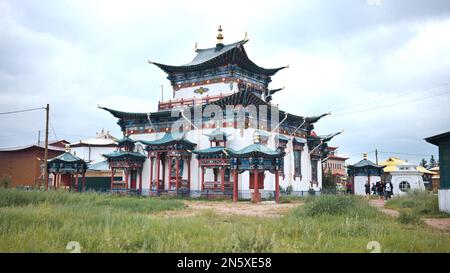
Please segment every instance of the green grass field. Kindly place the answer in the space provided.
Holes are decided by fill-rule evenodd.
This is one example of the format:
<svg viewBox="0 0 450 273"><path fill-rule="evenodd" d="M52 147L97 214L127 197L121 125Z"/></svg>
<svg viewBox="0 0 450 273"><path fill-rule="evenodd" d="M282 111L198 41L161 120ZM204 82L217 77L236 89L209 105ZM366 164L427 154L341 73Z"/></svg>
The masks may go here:
<svg viewBox="0 0 450 273"><path fill-rule="evenodd" d="M84 194L60 192L26 192L14 190L0 190L0 252L68 252L66 246L69 241L76 241L80 243L82 252L370 252L365 248L370 241L379 241L382 252L450 252L450 235L433 230L421 224L402 224L397 220L381 214L361 199L351 196L324 196L307 198L304 205L294 209L286 215L276 218L254 217L230 215L224 216L208 211L193 216L179 217L161 216L162 212L169 210L176 210L181 213L185 207L182 200L153 198L121 197L88 193Z"/></svg>
<svg viewBox="0 0 450 273"><path fill-rule="evenodd" d="M434 218L449 217L450 215L446 213L439 211L438 200L438 196L434 194L428 192L422 191L413 191L408 194L400 197L390 199L385 205L385 207L399 210L401 212L408 213L416 217L427 217Z"/></svg>

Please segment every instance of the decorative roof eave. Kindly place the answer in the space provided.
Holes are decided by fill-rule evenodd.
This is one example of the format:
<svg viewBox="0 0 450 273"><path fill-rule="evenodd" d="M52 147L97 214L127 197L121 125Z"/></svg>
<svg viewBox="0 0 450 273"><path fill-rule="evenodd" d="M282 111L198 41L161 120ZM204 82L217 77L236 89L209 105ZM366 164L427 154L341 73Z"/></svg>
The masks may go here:
<svg viewBox="0 0 450 273"><path fill-rule="evenodd" d="M216 101L211 102L203 105L203 109L209 105L216 105L220 106L224 108L228 105L241 105L245 107L249 105L256 105L254 106L265 105L269 107L271 107L272 106L248 90L244 90L232 94Z"/></svg>
<svg viewBox="0 0 450 273"><path fill-rule="evenodd" d="M47 161L49 163L57 162L68 163L82 163L86 164L85 161L78 157L74 155L69 152L66 152L56 157L52 158Z"/></svg>
<svg viewBox="0 0 450 273"><path fill-rule="evenodd" d="M365 159L364 159L353 165L349 165L348 168L351 169L371 168L376 169L381 169L381 170L387 166L383 165L378 165L374 163L369 160Z"/></svg>
<svg viewBox="0 0 450 273"><path fill-rule="evenodd" d="M212 147L205 149L201 150L197 150L191 151L194 153L200 155L205 155L220 154L224 154L227 156L228 156L236 151L230 148L222 147Z"/></svg>
<svg viewBox="0 0 450 273"><path fill-rule="evenodd" d="M248 157L258 157L275 158L279 158L284 156L285 154L284 152L280 152L272 150L260 144L252 144L238 151L235 151L231 153L233 157L239 157L237 158Z"/></svg>
<svg viewBox="0 0 450 273"><path fill-rule="evenodd" d="M229 136L231 136L231 134L229 134L223 131L218 128L217 127L214 131L208 134L203 134L209 138L209 141L226 141Z"/></svg>
<svg viewBox="0 0 450 273"><path fill-rule="evenodd" d="M450 131L448 132L437 135L426 138L424 139L429 143L438 146L441 142L445 141L449 141L450 139Z"/></svg>
<svg viewBox="0 0 450 273"><path fill-rule="evenodd" d="M277 139L279 140L277 141L289 142L290 138L282 134L278 134L274 137Z"/></svg>
<svg viewBox="0 0 450 273"><path fill-rule="evenodd" d="M306 122L311 123L309 124L315 123L321 119L322 118L328 115L332 115L331 114L330 112L326 113L325 113L321 115L316 116L308 117L305 118Z"/></svg>
<svg viewBox="0 0 450 273"><path fill-rule="evenodd" d="M118 145L123 145L129 143L127 144L134 145L137 141L132 139L127 136L126 136L121 139L117 141Z"/></svg>
<svg viewBox="0 0 450 273"><path fill-rule="evenodd" d="M179 137L174 138L172 133L167 132L162 138L155 140L151 141L141 140L137 141L147 146L163 146L177 144L179 143L184 144L188 146L192 146L193 147L197 145L196 143L191 142L188 140L184 138L185 134L183 134Z"/></svg>
<svg viewBox="0 0 450 273"><path fill-rule="evenodd" d="M323 142L327 142L329 141L336 136L339 135L343 133L343 129L342 131L335 133L327 135L321 136L319 136L320 140L321 138Z"/></svg>
<svg viewBox="0 0 450 273"><path fill-rule="evenodd" d="M147 157L137 152L127 151L116 151L114 152L106 154L103 154L103 156L109 160L112 160L122 158L129 158L134 159L141 160L145 161Z"/></svg>
<svg viewBox="0 0 450 273"><path fill-rule="evenodd" d="M98 108L107 111L113 115L114 117L122 119L125 118L146 119L147 119L148 113L142 113L128 112L120 111L104 107L98 105Z"/></svg>
<svg viewBox="0 0 450 273"><path fill-rule="evenodd" d="M294 137L293 139L293 143L294 142L302 144L306 144L307 143L307 139L302 138L298 137Z"/></svg>

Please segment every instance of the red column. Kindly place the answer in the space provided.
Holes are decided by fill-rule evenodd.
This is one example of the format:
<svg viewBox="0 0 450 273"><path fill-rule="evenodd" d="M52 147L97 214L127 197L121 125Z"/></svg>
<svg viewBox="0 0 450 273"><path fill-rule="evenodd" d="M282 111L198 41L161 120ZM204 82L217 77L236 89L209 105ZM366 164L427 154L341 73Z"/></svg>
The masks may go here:
<svg viewBox="0 0 450 273"><path fill-rule="evenodd" d="M140 169L139 174L139 191L141 195L142 193L142 169Z"/></svg>
<svg viewBox="0 0 450 273"><path fill-rule="evenodd" d="M160 169L160 165L159 152L157 152L156 161L156 187L158 191L159 189L159 185Z"/></svg>
<svg viewBox="0 0 450 273"><path fill-rule="evenodd" d="M150 179L149 188L150 192L152 190L153 178L153 159L151 156L150 161ZM149 195L150 197L150 194Z"/></svg>
<svg viewBox="0 0 450 273"><path fill-rule="evenodd" d="M279 172L278 169L275 173L275 199L276 203L279 203L279 194L280 196L279 187Z"/></svg>
<svg viewBox="0 0 450 273"><path fill-rule="evenodd" d="M75 188L76 186L75 191L78 191L78 180L79 174L77 173L76 175L75 186Z"/></svg>
<svg viewBox="0 0 450 273"><path fill-rule="evenodd" d="M176 190L178 194L179 186L179 180L180 172L179 174L180 168L180 158L178 157L176 157Z"/></svg>
<svg viewBox="0 0 450 273"><path fill-rule="evenodd" d="M166 165L165 161L165 157L161 159L162 171L162 179L163 191L165 188L165 181L166 175L165 177L166 170L165 165L166 167L165 163ZM170 177L170 174L169 175Z"/></svg>
<svg viewBox="0 0 450 273"><path fill-rule="evenodd" d="M169 155L168 157L168 161L169 159L168 166L168 182L169 180L168 187L169 192L171 189L171 176L172 172L171 174L172 163L172 159Z"/></svg>
<svg viewBox="0 0 450 273"><path fill-rule="evenodd" d="M113 189L113 185L115 172L114 168L111 168L111 184L110 186L112 192ZM78 189L78 185L77 183L77 187Z"/></svg>
<svg viewBox="0 0 450 273"><path fill-rule="evenodd" d="M85 173L83 173L82 176L82 187L83 193L86 189L85 184Z"/></svg>
<svg viewBox="0 0 450 273"><path fill-rule="evenodd" d="M204 183L205 169L204 167L201 167L202 176L201 181L201 189L203 193L204 190Z"/></svg>
<svg viewBox="0 0 450 273"><path fill-rule="evenodd" d="M236 170L234 170L233 175L234 173L233 182L233 201L236 202L238 201L238 171Z"/></svg>
<svg viewBox="0 0 450 273"><path fill-rule="evenodd" d="M260 201L259 195L258 180L258 171L255 166L253 178L253 181L254 185L253 202L256 203Z"/></svg>
<svg viewBox="0 0 450 273"><path fill-rule="evenodd" d="M190 191L190 187L191 173L191 166L190 162L191 164L191 160L189 157L188 160L187 166L188 170L187 169L188 173L187 183L188 187L187 185L188 188L188 191Z"/></svg>
<svg viewBox="0 0 450 273"><path fill-rule="evenodd" d="M225 169L222 165L221 170L221 189L223 193L225 190Z"/></svg>
<svg viewBox="0 0 450 273"><path fill-rule="evenodd" d="M125 179L126 189L128 189L129 188L128 183L128 179L129 173L128 172L128 168L126 168L125 171Z"/></svg>

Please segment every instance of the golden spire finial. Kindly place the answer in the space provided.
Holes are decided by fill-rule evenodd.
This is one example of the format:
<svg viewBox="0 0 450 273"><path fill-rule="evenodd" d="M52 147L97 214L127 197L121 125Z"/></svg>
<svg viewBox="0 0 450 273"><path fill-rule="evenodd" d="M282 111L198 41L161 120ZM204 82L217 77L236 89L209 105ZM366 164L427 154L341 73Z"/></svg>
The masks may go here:
<svg viewBox="0 0 450 273"><path fill-rule="evenodd" d="M218 31L217 40L217 45L223 45L223 40L224 38L222 34L222 28L220 24Z"/></svg>
<svg viewBox="0 0 450 273"><path fill-rule="evenodd" d="M254 135L254 144L258 144L261 143L261 136L259 131L257 130L255 130Z"/></svg>

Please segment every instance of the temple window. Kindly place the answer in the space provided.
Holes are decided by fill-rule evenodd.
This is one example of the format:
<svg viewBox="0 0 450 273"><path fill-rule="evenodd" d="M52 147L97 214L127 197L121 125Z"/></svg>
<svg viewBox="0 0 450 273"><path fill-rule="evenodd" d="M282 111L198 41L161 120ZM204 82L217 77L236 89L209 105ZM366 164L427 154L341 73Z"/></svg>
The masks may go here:
<svg viewBox="0 0 450 273"><path fill-rule="evenodd" d="M301 150L295 150L293 151L294 155L294 177L300 177L302 176L301 167Z"/></svg>

